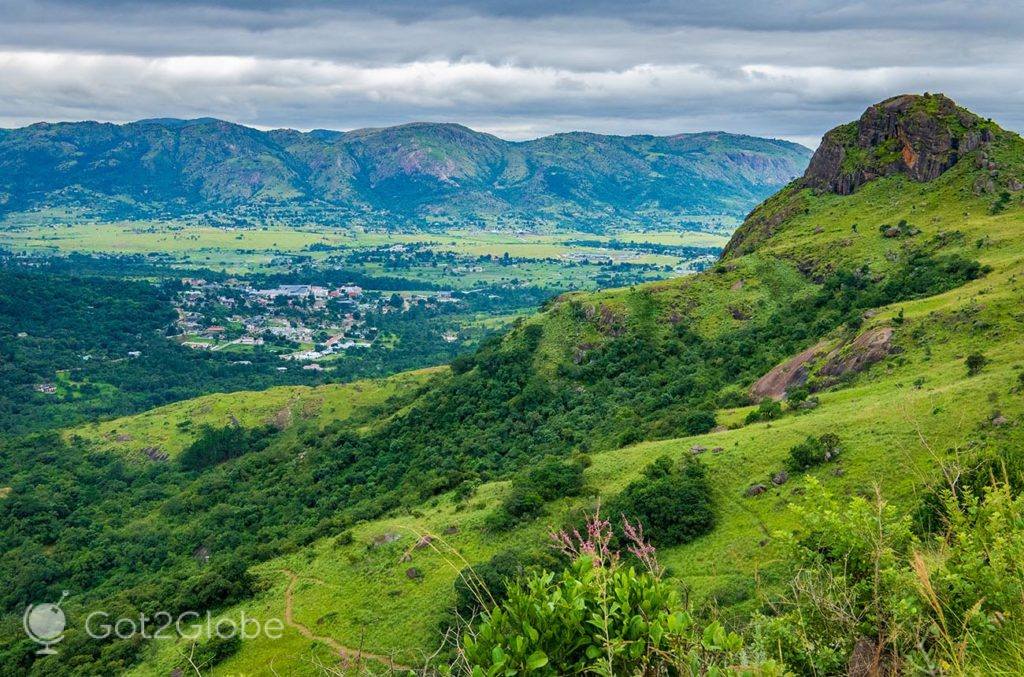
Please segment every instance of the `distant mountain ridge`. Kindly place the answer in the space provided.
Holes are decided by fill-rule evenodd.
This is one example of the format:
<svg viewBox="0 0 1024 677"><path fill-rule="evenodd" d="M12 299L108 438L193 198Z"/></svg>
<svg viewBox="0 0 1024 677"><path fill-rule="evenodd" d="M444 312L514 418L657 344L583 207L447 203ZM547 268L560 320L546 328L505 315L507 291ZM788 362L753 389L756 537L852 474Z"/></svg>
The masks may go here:
<svg viewBox="0 0 1024 677"><path fill-rule="evenodd" d="M611 136L582 132L564 133L516 143L450 123L414 123L393 127L338 131L259 130L211 118L184 120L157 118L120 125L94 122L38 123L23 128L0 130L0 214L57 206L79 208L104 219L212 213L307 220L352 217L453 222L503 218L598 228L615 221L659 221L683 214L743 214L805 169L811 152L791 142L718 132L667 136Z"/></svg>

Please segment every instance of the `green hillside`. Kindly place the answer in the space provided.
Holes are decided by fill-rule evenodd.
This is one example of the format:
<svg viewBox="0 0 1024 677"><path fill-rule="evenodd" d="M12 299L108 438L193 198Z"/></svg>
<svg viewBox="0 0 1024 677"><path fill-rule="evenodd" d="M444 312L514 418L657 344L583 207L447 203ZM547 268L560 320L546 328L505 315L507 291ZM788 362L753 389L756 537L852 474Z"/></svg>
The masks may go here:
<svg viewBox="0 0 1024 677"><path fill-rule="evenodd" d="M1018 136L994 129L994 140L933 180L919 183L900 173L868 182L851 195L820 193L794 185L759 208L737 234L729 256L711 273L641 288L567 297L504 339L509 347L532 326L544 330L530 367L555 383L572 381L566 372L583 351L596 354L635 335L653 336L661 356L681 325L706 340L730 341L746 327L768 320L788 299L816 293L820 281L839 270L862 270L868 279L899 279L907 297L857 312L859 320L837 323L793 341L790 354L820 344L807 379L818 406L806 409L785 402L778 420L743 423L754 407L716 408L717 421L730 429L616 448L613 431L639 430L639 439L655 436L676 398L652 408L652 415L632 406L629 414L612 405L602 415L615 423L585 430L594 463L585 471L587 485L608 501L660 454L680 460L698 454L710 469L719 516L715 530L691 543L662 550L659 557L698 600L715 600L726 613L746 614L759 594L785 586L789 574L779 568L785 541L779 534L799 523L792 508L814 481L838 496L880 494L902 510L912 510L938 477L940 464L966 454L993 453L1011 464L1020 450L1024 353L1021 343L1024 258L1020 194L1002 192L1024 175L1024 143ZM454 599L453 583L465 561L477 563L507 548L543 547L547 526L562 523L574 507L593 504L593 498L560 500L546 505L546 514L509 533L489 534L484 521L509 492L508 482L483 483L468 501L445 493L410 513L362 523L352 529L353 543L341 546L331 536L293 555L268 562L255 569L268 588L253 601L224 612L228 616L242 609L264 617L282 614L289 570L299 577L293 592L295 619L344 645L419 666L438 646L437 628ZM311 656L330 662L331 651L294 633L280 643L255 641L217 666L213 674L270 674L266 665L294 674L315 674ZM808 436L835 432L843 443L839 462L772 484L771 477L785 468L789 450ZM955 275L959 258L980 263L979 277L936 294L911 293L922 276L907 276L905 262ZM860 349L854 338L892 328L891 343L875 365L831 376L822 372L833 357L851 366ZM134 674L160 674L173 665L180 648L165 643ZM749 239L766 214L786 214L754 244ZM987 360L981 372L970 377L964 360L977 352ZM393 545L373 547L374 540L389 532L401 536ZM424 533L437 539L428 549L412 548ZM744 495L756 483L768 488L755 498ZM411 566L423 575L412 581L405 575ZM995 190L974 190L991 178ZM747 390L752 378L732 384ZM894 226L904 231L894 237L885 230Z"/></svg>
<svg viewBox="0 0 1024 677"><path fill-rule="evenodd" d="M819 185L813 172L850 169L845 162L819 163L748 216L716 268L699 275L632 288L564 296L411 393L333 425L301 420L240 456L196 470L168 468L152 480L176 487L173 499L151 491L103 535L104 570L117 572L119 585L95 583L77 611L111 598L132 609L162 590L154 577L171 575L183 591L231 562L249 565L246 591L223 584L202 598L222 616L286 620L284 638L246 640L228 648L200 646L205 674L319 674L325 669L386 671L388 663L412 668L450 660L440 636L451 622L460 570L512 550L519 562L561 566L547 551L549 529L576 524L597 502L649 517L650 530L667 523L657 547L668 584L686 595L701 623L715 617L746 637L743 666L781 659L796 674L844 674L859 650L910 674L1015 674L1023 663L1017 644L1024 577L1013 562L1021 550L1024 520L1016 503L994 516L970 497L998 475L1019 489L1024 358L1022 343L1024 139L965 112L948 118L948 99L927 96L894 98L868 110L849 146L871 154L891 141L868 133L877 120L905 146L868 180L846 191ZM34 662L32 671L72 669L74 660L153 676L189 669L190 641L154 641L130 651L115 641L101 650L72 637L66 656ZM75 534L60 533L45 543L7 537L13 554L0 561L7 571L30 559L51 565L50 580L13 579L4 606L53 591ZM627 499L695 467L705 466L714 518L684 533L672 519L696 509L664 495L646 506ZM115 556L119 542L160 538L171 544L165 558L134 567ZM28 471L0 477L12 489L0 503L19 534L22 490L37 478ZM944 479L950 478L961 503L947 504L946 519L981 525L955 534L933 525ZM983 127L985 140L948 163L960 128ZM820 589L850 605L852 620L812 597ZM74 562L76 580L94 582L100 567L81 557ZM89 506L80 506L37 528L80 522ZM103 434L86 452L69 442L66 454L103 453ZM914 168L936 156L941 172L919 176ZM863 517L877 499L888 503L877 523ZM118 430L150 426L137 417L117 423ZM570 475L582 470L583 487L573 485ZM800 588L798 579L832 587ZM552 477L571 489L551 491ZM862 616L856 600L871 599ZM199 547L210 561L195 562Z"/></svg>
<svg viewBox="0 0 1024 677"><path fill-rule="evenodd" d="M383 379L317 386L280 386L261 391L243 391L208 395L152 409L140 414L87 424L66 430L65 439L75 439L140 460L147 451L173 458L199 437L203 428L229 426L256 427L267 424L283 429L290 427L295 421L317 421L322 423L341 421L384 404L388 399L421 386L439 368L430 368L417 371L405 372Z"/></svg>

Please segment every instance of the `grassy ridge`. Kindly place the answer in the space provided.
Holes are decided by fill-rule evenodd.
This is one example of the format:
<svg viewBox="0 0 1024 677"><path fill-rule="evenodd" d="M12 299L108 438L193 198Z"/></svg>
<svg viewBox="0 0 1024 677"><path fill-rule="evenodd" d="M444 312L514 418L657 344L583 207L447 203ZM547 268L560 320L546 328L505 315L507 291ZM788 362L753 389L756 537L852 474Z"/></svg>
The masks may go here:
<svg viewBox="0 0 1024 677"><path fill-rule="evenodd" d="M425 383L431 375L441 372L445 368L429 368L398 374L393 377L311 387L303 386L282 386L260 391L245 391L212 394L152 409L143 413L79 426L64 431L63 436L69 440L77 437L102 449L120 452L140 460L144 449L153 448L173 458L194 441L203 426L220 427L231 425L254 427L270 424L282 428L288 427L296 420L311 420L324 424L335 421L344 421L357 414L366 415L368 411L385 403L389 398L411 391Z"/></svg>

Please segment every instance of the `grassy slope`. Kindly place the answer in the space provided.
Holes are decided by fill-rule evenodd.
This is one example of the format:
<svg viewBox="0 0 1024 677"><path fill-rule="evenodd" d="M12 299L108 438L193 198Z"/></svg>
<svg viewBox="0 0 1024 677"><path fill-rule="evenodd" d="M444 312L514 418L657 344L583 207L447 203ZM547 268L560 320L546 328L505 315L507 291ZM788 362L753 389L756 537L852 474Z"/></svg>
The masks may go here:
<svg viewBox="0 0 1024 677"><path fill-rule="evenodd" d="M106 421L87 424L63 431L66 438L79 437L104 449L120 451L132 458L142 459L142 450L154 446L173 458L195 440L203 425L218 427L234 424L249 427L271 424L286 426L299 419L315 420L322 423L345 419L384 403L390 397L409 392L425 383L428 378L444 368L428 368L396 375L392 377L313 387L301 386L281 386L262 391L248 391L212 394L156 408L143 413Z"/></svg>
<svg viewBox="0 0 1024 677"><path fill-rule="evenodd" d="M655 455L686 456L695 443L724 450L705 454L718 495L720 522L714 532L690 544L660 553L675 575L702 599L751 580L770 565L777 554L770 534L791 524L789 506L808 479L801 475L757 498L743 498L744 489L781 469L788 449L807 435L835 431L843 438L842 476L834 474L835 464L809 474L838 492L881 492L889 499L910 507L916 490L934 473L934 457L977 445L1000 447L1021 444L1024 398L1014 390L1024 365L1024 345L1018 340L1024 327L1024 213L1017 198L1007 212L989 216L992 195L975 196L969 188L976 171L969 158L931 184L914 184L896 176L871 183L850 197L801 195L808 209L785 222L758 249L758 254L733 260L734 270L645 287L639 292L621 290L574 298L596 306L603 303L632 322L664 327L671 312L698 318L699 331L711 337L736 323L728 309L740 304L753 313L765 312L780 294L800 293L811 286L794 270L794 263L812 261L818 270L839 263L869 262L880 271L909 241L881 238L877 226L905 219L923 232L910 241L917 245L942 232L961 231L941 253L959 252L994 268L987 277L938 296L882 309L863 328L889 324L900 309L906 321L896 327L895 342L902 350L840 388L821 394L821 407L768 424L760 423L698 437L645 443L595 455L586 478L601 494L610 495L637 477ZM415 661L436 646L435 626L453 595L451 586L462 560L448 551L413 550L411 564L398 561L419 533L439 534L452 524L460 530L445 541L469 562L478 562L512 543L540 542L547 524L556 524L571 501L552 503L548 515L510 534L487 535L479 528L483 518L507 490L506 482L486 485L461 509L448 497L424 506L418 512L358 526L353 545L336 548L329 538L298 554L256 568L269 587L254 600L225 613L236 616L241 610L261 618L283 615L284 568L297 572L303 582L295 594L295 618L344 644ZM246 641L239 653L215 667L212 674L315 674L311 656L328 657L322 646L292 634L285 641ZM568 299L537 319L547 328L537 367L548 369L582 341L603 339L589 324L572 321ZM167 641L154 646L136 675L165 674L179 646ZM1009 139L995 153L1008 175L1023 175L1024 149L1019 139ZM982 351L991 362L980 375L967 378L963 358L973 351ZM374 537L390 530L404 535L395 545L369 548ZM739 423L746 410L718 412L720 422ZM1014 424L995 428L990 421L998 410ZM404 572L413 565L425 575L421 581L409 581ZM746 280L741 290L732 291L737 279Z"/></svg>

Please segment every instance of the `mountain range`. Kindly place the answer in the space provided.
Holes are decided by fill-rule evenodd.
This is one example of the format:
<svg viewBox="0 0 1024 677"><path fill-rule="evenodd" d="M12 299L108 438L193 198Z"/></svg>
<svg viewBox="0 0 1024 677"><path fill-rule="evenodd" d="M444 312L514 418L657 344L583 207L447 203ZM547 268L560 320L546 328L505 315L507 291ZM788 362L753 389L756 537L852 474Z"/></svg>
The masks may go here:
<svg viewBox="0 0 1024 677"><path fill-rule="evenodd" d="M580 132L558 134L523 142L512 142L456 124L418 123L348 132L279 130L263 131L211 118L184 120L160 118L119 125L93 122L43 123L0 131L0 214L53 207L68 207L99 218L172 217L195 213L327 223L358 217L371 222L454 223L495 219L597 230L611 223L655 223L678 219L681 215L726 214L740 216L804 170L811 151L791 142L718 132L657 136L611 136Z"/></svg>

